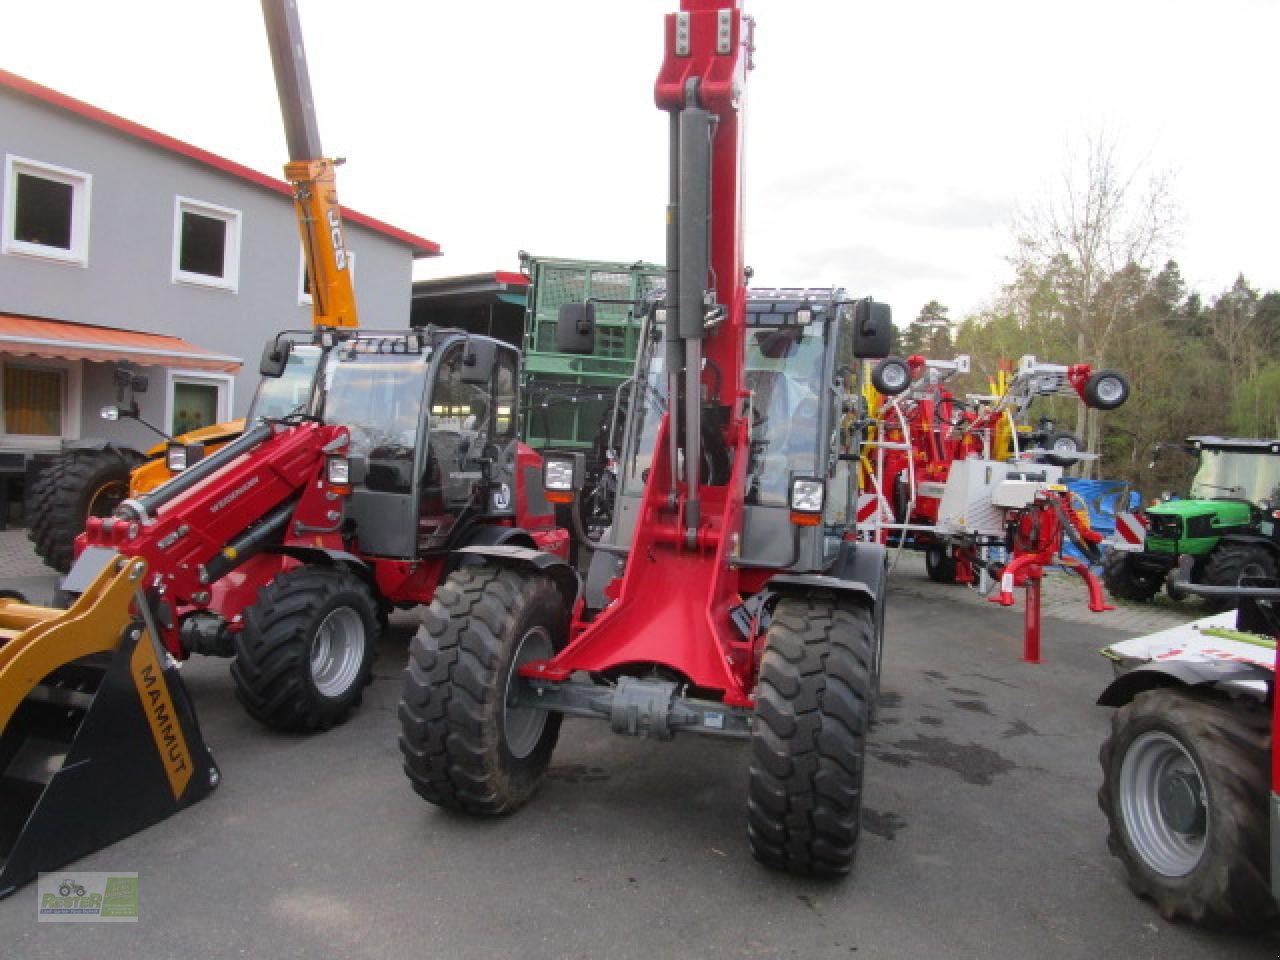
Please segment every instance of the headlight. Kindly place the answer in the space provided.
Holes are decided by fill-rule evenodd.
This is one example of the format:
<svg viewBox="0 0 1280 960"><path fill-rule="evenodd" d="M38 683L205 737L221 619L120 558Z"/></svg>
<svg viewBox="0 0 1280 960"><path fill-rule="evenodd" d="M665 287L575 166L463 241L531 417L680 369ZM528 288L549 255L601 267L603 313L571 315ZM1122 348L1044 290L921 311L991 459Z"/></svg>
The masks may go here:
<svg viewBox="0 0 1280 960"><path fill-rule="evenodd" d="M790 503L792 512L811 514L820 514L823 508L825 485L822 480L809 478L795 478L792 482Z"/></svg>
<svg viewBox="0 0 1280 960"><path fill-rule="evenodd" d="M350 484L350 462L348 458L339 456L328 457L326 468L326 476L329 484L335 486L345 486Z"/></svg>
<svg viewBox="0 0 1280 960"><path fill-rule="evenodd" d="M574 461L566 459L547 458L544 467L544 485L547 490L557 492L569 492L573 490L574 484Z"/></svg>
<svg viewBox="0 0 1280 960"><path fill-rule="evenodd" d="M166 460L169 471L176 474L186 470L189 464L188 451L186 445L177 443L167 445Z"/></svg>
<svg viewBox="0 0 1280 960"><path fill-rule="evenodd" d="M188 469L203 459L205 451L202 443L185 444L178 442L170 442L166 448L166 463L170 472L176 474Z"/></svg>
<svg viewBox="0 0 1280 960"><path fill-rule="evenodd" d="M100 411L100 418L109 421L115 421L119 420L119 407L115 405L108 405L102 407Z"/></svg>

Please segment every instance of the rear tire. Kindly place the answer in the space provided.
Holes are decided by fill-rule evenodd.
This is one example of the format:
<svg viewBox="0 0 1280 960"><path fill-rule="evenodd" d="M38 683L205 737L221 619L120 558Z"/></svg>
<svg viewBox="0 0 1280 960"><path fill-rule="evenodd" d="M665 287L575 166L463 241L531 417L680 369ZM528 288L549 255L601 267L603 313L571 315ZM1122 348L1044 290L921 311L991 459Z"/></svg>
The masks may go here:
<svg viewBox="0 0 1280 960"><path fill-rule="evenodd" d="M356 575L340 568L303 566L285 571L259 590L257 601L245 611L245 627L235 638L235 659L231 667L237 697L251 716L276 730L320 732L344 721L361 701L364 688L371 682L373 661L380 632L378 607L367 585Z"/></svg>
<svg viewBox="0 0 1280 960"><path fill-rule="evenodd" d="M476 815L493 816L511 813L526 803L537 789L554 751L562 719L561 714L529 708L508 708L507 701L521 663L552 656L567 638L568 612L560 591L549 578L494 566L476 565L458 568L440 586L410 647L399 711L404 769L416 792L430 803Z"/></svg>
<svg viewBox="0 0 1280 960"><path fill-rule="evenodd" d="M128 496L130 476L134 468L143 462L143 457L133 451L116 448L107 448L100 450L71 450L58 455L36 476L26 499L28 534L38 556L49 566L62 573L68 572L72 563L75 538L83 532L89 516L107 517Z"/></svg>
<svg viewBox="0 0 1280 960"><path fill-rule="evenodd" d="M1149 573L1138 569L1127 552L1112 549L1106 552L1103 562L1103 578L1107 589L1113 597L1132 602L1145 603L1150 601L1161 588L1165 577L1157 573Z"/></svg>
<svg viewBox="0 0 1280 960"><path fill-rule="evenodd" d="M954 584L956 581L957 563L950 546L931 545L925 549L925 559L926 573L931 581L946 584Z"/></svg>
<svg viewBox="0 0 1280 960"><path fill-rule="evenodd" d="M855 859L859 835L866 734L868 729L875 639L872 611L817 590L806 597L783 597L777 604L767 633L757 692L748 793L748 834L753 856L768 867L821 878L847 875Z"/></svg>
<svg viewBox="0 0 1280 960"><path fill-rule="evenodd" d="M1159 689L1141 693L1112 716L1112 733L1099 750L1104 779L1097 799L1109 822L1108 847L1123 862L1135 894L1153 901L1166 920L1183 920L1212 926L1257 927L1273 921L1278 913L1269 886L1269 830L1268 819L1270 736L1268 711L1256 705L1241 705L1198 695L1184 689Z"/></svg>
<svg viewBox="0 0 1280 960"><path fill-rule="evenodd" d="M1205 584L1219 586L1239 586L1243 580L1257 578L1271 580L1277 579L1278 568L1276 558L1269 549L1258 544L1223 542L1211 553L1205 568ZM1225 610L1236 606L1239 602L1233 598L1205 597L1205 605L1212 610Z"/></svg>

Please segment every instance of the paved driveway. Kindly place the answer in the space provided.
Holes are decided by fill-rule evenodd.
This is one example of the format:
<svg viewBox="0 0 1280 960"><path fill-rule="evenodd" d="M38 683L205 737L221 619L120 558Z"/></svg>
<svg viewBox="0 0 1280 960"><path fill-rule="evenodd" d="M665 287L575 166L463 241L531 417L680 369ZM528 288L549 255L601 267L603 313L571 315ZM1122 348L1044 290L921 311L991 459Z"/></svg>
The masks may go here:
<svg viewBox="0 0 1280 960"><path fill-rule="evenodd" d="M591 721L567 721L549 780L527 809L509 818L483 823L430 808L413 794L399 768L394 712L406 638L403 630L386 641L366 703L347 725L319 737L294 739L259 728L236 705L224 662L195 660L183 671L225 776L220 790L198 806L79 862L77 869L139 872L142 920L125 926L38 924L33 887L0 903L0 956L19 958L259 957L268 958L702 958L1182 958L1273 957L1280 946L1274 937L1227 937L1167 923L1130 895L1104 845L1104 821L1096 806L1097 750L1108 716L1092 702L1109 675L1095 648L1114 638L1101 615L1087 622L1047 620L1043 666L1019 662L1021 615L919 582L919 575L900 570L891 598L884 712L870 744L862 847L854 875L839 883L816 883L770 873L750 860L743 833L747 746L686 737L664 745L615 737Z"/></svg>

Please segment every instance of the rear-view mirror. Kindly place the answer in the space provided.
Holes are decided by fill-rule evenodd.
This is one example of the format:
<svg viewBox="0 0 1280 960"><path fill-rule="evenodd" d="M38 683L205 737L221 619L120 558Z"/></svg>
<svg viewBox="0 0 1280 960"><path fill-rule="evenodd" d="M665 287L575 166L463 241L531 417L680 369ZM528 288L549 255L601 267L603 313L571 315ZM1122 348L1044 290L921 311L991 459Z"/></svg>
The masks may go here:
<svg viewBox="0 0 1280 960"><path fill-rule="evenodd" d="M560 306L556 331L557 350L562 353L587 355L594 352L595 340L595 304L590 302L584 303L567 303Z"/></svg>
<svg viewBox="0 0 1280 960"><path fill-rule="evenodd" d="M854 302L854 314L853 349L856 357L864 359L879 359L887 357L890 353L892 338L892 321L890 305L867 298Z"/></svg>
<svg viewBox="0 0 1280 960"><path fill-rule="evenodd" d="M272 340L265 345L260 362L260 375L264 377L277 378L282 375L286 367L292 344L287 340Z"/></svg>

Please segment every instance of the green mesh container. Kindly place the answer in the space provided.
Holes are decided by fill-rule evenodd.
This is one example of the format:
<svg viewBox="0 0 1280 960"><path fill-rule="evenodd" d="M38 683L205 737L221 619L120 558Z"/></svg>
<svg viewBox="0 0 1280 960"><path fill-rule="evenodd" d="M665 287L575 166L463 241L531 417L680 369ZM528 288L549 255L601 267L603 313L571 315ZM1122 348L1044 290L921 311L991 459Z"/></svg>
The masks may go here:
<svg viewBox="0 0 1280 960"><path fill-rule="evenodd" d="M534 448L580 449L591 447L617 386L631 375L639 334L638 309L631 303L604 303L600 300L639 301L665 284L665 267L647 262L623 263L524 256L521 267L530 279L524 338L524 438ZM596 337L594 354L585 357L556 351L556 329L559 309L562 304L596 299Z"/></svg>

